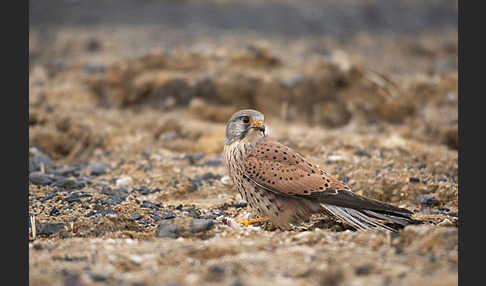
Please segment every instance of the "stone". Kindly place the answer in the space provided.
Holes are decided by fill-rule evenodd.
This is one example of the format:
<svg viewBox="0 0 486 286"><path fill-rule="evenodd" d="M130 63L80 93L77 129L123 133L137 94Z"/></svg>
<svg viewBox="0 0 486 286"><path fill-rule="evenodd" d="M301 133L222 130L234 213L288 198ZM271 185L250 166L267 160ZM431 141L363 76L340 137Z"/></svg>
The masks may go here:
<svg viewBox="0 0 486 286"><path fill-rule="evenodd" d="M33 172L29 174L29 178L30 182L36 185L42 185L40 186L49 185L53 182L53 180L49 175L39 172Z"/></svg>
<svg viewBox="0 0 486 286"><path fill-rule="evenodd" d="M86 197L91 197L91 195L89 194L77 192L75 192L70 196L64 199L64 201L67 201L69 203L77 202L81 202L81 198Z"/></svg>
<svg viewBox="0 0 486 286"><path fill-rule="evenodd" d="M55 197L56 193L54 190L53 192L52 192L47 193L47 195L39 199L40 202L44 202L49 200Z"/></svg>
<svg viewBox="0 0 486 286"><path fill-rule="evenodd" d="M159 224L159 225L156 231L156 236L159 237L178 238L179 236L179 226L176 224Z"/></svg>
<svg viewBox="0 0 486 286"><path fill-rule="evenodd" d="M160 215L156 212L155 211L152 215L152 220L157 221L159 221L161 219Z"/></svg>
<svg viewBox="0 0 486 286"><path fill-rule="evenodd" d="M36 221L36 230L37 234L40 234L51 235L62 231L65 230L65 223L63 222L42 222Z"/></svg>
<svg viewBox="0 0 486 286"><path fill-rule="evenodd" d="M238 200L234 205L235 208L240 208L245 207L249 204L246 201L242 200Z"/></svg>
<svg viewBox="0 0 486 286"><path fill-rule="evenodd" d="M184 159L188 159L190 163L190 164L194 164L198 161L202 159L205 155L205 153L203 152L196 152L194 153L189 153L184 156Z"/></svg>
<svg viewBox="0 0 486 286"><path fill-rule="evenodd" d="M204 181L217 180L221 179L221 176L217 174L214 174L209 172L202 175L194 177L196 178L191 179L191 184L188 188L189 193L190 192L193 192L197 190L198 188L202 187Z"/></svg>
<svg viewBox="0 0 486 286"><path fill-rule="evenodd" d="M79 170L79 167L75 166L67 166L69 167L64 167L56 169L52 172L54 175L61 176L65 176L72 175L77 171Z"/></svg>
<svg viewBox="0 0 486 286"><path fill-rule="evenodd" d="M58 216L60 213L60 211L54 206L49 213L50 216Z"/></svg>
<svg viewBox="0 0 486 286"><path fill-rule="evenodd" d="M50 171L55 169L56 167L55 163L47 156L39 151L34 151L36 152L29 152L29 172L34 172L39 171L41 170L41 166L42 164L45 172L50 172Z"/></svg>
<svg viewBox="0 0 486 286"><path fill-rule="evenodd" d="M176 217L174 213L171 211L164 211L162 214L162 219L171 219Z"/></svg>
<svg viewBox="0 0 486 286"><path fill-rule="evenodd" d="M132 219L134 220L138 220L142 218L142 215L138 213L133 213L131 216Z"/></svg>
<svg viewBox="0 0 486 286"><path fill-rule="evenodd" d="M69 179L67 179L61 176L56 176L58 177L54 177L55 181L56 182L52 183L52 186L64 188L80 188L85 185L84 184L76 182L76 181Z"/></svg>
<svg viewBox="0 0 486 286"><path fill-rule="evenodd" d="M371 267L370 265L363 265L356 267L355 271L356 275L366 275L370 273Z"/></svg>
<svg viewBox="0 0 486 286"><path fill-rule="evenodd" d="M355 152L354 151L354 155L362 157L362 156L366 157L371 158L371 156L368 152L361 150L359 150Z"/></svg>
<svg viewBox="0 0 486 286"><path fill-rule="evenodd" d="M423 195L419 195L416 199L417 202L423 205L427 206L431 206L437 203L437 201L435 198L434 194L421 194Z"/></svg>
<svg viewBox="0 0 486 286"><path fill-rule="evenodd" d="M158 210L161 206L161 204L159 203L153 203L149 201L145 200L144 200L141 207L144 208L148 208Z"/></svg>
<svg viewBox="0 0 486 286"><path fill-rule="evenodd" d="M415 183L419 183L420 181L420 179L415 177L410 177L409 180L409 182Z"/></svg>
<svg viewBox="0 0 486 286"><path fill-rule="evenodd" d="M116 211L110 208L107 208L99 211L97 211L97 215L98 214L102 216L104 216L108 214L112 214L116 215L117 213Z"/></svg>
<svg viewBox="0 0 486 286"><path fill-rule="evenodd" d="M217 155L217 156L206 159L201 165L202 166L219 166L221 165L223 160L223 156L221 154Z"/></svg>
<svg viewBox="0 0 486 286"><path fill-rule="evenodd" d="M87 170L88 168L91 172L89 173L96 176L104 174L107 172L108 167L105 163L101 162L96 162L89 165L88 164Z"/></svg>
<svg viewBox="0 0 486 286"><path fill-rule="evenodd" d="M189 227L190 225L191 232L195 233L202 232L209 230L215 223L214 221L206 219L193 219L190 223Z"/></svg>
<svg viewBox="0 0 486 286"><path fill-rule="evenodd" d="M116 180L116 186L121 187L128 187L133 181L133 179L131 177L127 176L123 176Z"/></svg>
<svg viewBox="0 0 486 286"><path fill-rule="evenodd" d="M117 205L124 201L128 196L128 191L124 188L123 187L116 189L106 188L101 192L110 196L106 199L102 200L103 203L110 205Z"/></svg>

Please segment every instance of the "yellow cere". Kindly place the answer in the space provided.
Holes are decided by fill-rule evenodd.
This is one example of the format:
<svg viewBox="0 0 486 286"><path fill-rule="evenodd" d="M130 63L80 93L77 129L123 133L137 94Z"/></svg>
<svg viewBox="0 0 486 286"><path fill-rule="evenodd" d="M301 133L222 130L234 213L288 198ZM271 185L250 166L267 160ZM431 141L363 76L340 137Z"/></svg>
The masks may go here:
<svg viewBox="0 0 486 286"><path fill-rule="evenodd" d="M260 120L253 125L254 127L258 127L262 125L263 125L263 121Z"/></svg>

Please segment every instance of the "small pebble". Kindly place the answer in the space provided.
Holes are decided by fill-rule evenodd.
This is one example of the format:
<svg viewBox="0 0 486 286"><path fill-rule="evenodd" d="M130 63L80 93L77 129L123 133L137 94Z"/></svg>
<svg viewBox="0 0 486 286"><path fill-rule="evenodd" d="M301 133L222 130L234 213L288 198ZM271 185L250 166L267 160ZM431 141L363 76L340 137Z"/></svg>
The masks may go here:
<svg viewBox="0 0 486 286"><path fill-rule="evenodd" d="M55 197L56 193L57 192L51 192L46 195L46 196L39 199L40 202L44 202L49 200Z"/></svg>
<svg viewBox="0 0 486 286"><path fill-rule="evenodd" d="M455 217L458 217L458 212L448 212L447 215Z"/></svg>
<svg viewBox="0 0 486 286"><path fill-rule="evenodd" d="M51 210L49 214L51 216L58 216L60 213L60 211L54 206Z"/></svg>
<svg viewBox="0 0 486 286"><path fill-rule="evenodd" d="M79 193L75 192L77 193L74 193L70 196L64 199L64 201L66 201L70 203L76 202L80 202L81 201L81 197Z"/></svg>
<svg viewBox="0 0 486 286"><path fill-rule="evenodd" d="M193 219L190 223L190 228L193 233L203 232L208 230L215 224L214 221L206 219Z"/></svg>
<svg viewBox="0 0 486 286"><path fill-rule="evenodd" d="M52 172L54 175L63 176L73 175L75 172L79 170L79 168L75 166L70 166L68 167L64 167L56 169Z"/></svg>
<svg viewBox="0 0 486 286"><path fill-rule="evenodd" d="M224 274L225 270L224 266L218 265L211 265L208 269L208 271L214 274L220 275Z"/></svg>
<svg viewBox="0 0 486 286"><path fill-rule="evenodd" d="M96 214L96 211L92 211L88 212L85 216L86 217L90 217Z"/></svg>
<svg viewBox="0 0 486 286"><path fill-rule="evenodd" d="M102 275L103 274L91 273L90 271L89 276L93 281L98 282L102 282L107 280L106 276Z"/></svg>
<svg viewBox="0 0 486 286"><path fill-rule="evenodd" d="M171 219L176 217L174 213L171 211L164 211L162 214L162 219Z"/></svg>
<svg viewBox="0 0 486 286"><path fill-rule="evenodd" d="M357 150L359 151L354 152L354 155L362 157L363 156L370 158L371 158L371 156L368 152L361 150Z"/></svg>
<svg viewBox="0 0 486 286"><path fill-rule="evenodd" d="M362 266L358 266L355 270L356 275L366 275L370 273L370 266L368 265L360 265Z"/></svg>
<svg viewBox="0 0 486 286"><path fill-rule="evenodd" d="M420 181L420 179L415 177L410 177L409 180L409 182L415 183L419 183Z"/></svg>
<svg viewBox="0 0 486 286"><path fill-rule="evenodd" d="M91 175L96 175L94 176L105 174L107 171L108 167L105 163L101 162L96 162L92 164L90 164L87 168L91 171Z"/></svg>
<svg viewBox="0 0 486 286"><path fill-rule="evenodd" d="M136 191L137 191L142 195L148 195L150 193L150 189L145 186L141 186L133 189Z"/></svg>
<svg viewBox="0 0 486 286"><path fill-rule="evenodd" d="M178 238L179 236L179 226L176 224L159 224L159 225L156 231L156 235L157 237L161 237Z"/></svg>
<svg viewBox="0 0 486 286"><path fill-rule="evenodd" d="M206 159L201 165L202 166L218 166L222 164L223 158L221 154L220 154L216 156L211 158Z"/></svg>
<svg viewBox="0 0 486 286"><path fill-rule="evenodd" d="M49 176L43 173L39 172L33 172L29 174L29 179L33 184L38 185L48 185L52 183L53 181L53 179Z"/></svg>
<svg viewBox="0 0 486 286"><path fill-rule="evenodd" d="M42 222L36 221L35 225L37 234L44 234L49 235L60 232L61 231L65 229L65 223L63 222Z"/></svg>
<svg viewBox="0 0 486 286"><path fill-rule="evenodd" d="M134 220L138 220L142 218L142 215L138 213L133 213L131 216L132 219Z"/></svg>
<svg viewBox="0 0 486 286"><path fill-rule="evenodd" d="M343 157L345 156L337 155L330 155L329 157L328 155L327 162L334 162L343 161L347 161L347 158Z"/></svg>
<svg viewBox="0 0 486 286"><path fill-rule="evenodd" d="M116 214L118 213L114 210L110 208L108 208L97 212L97 214L98 214L102 216L104 216L110 214Z"/></svg>
<svg viewBox="0 0 486 286"><path fill-rule="evenodd" d="M144 208L156 209L157 211L161 206L161 204L159 203L153 203L149 201L145 200L144 200L141 207Z"/></svg>
<svg viewBox="0 0 486 286"><path fill-rule="evenodd" d="M130 177L128 176L124 176L116 180L116 185L119 187L128 187L133 181L134 180Z"/></svg>
<svg viewBox="0 0 486 286"><path fill-rule="evenodd" d="M85 49L90 52L94 52L100 50L101 46L101 44L97 39L91 38L85 44Z"/></svg>
<svg viewBox="0 0 486 286"><path fill-rule="evenodd" d="M235 208L240 208L245 207L249 204L246 201L242 200L238 200L234 205Z"/></svg>
<svg viewBox="0 0 486 286"><path fill-rule="evenodd" d="M220 180L223 185L231 186L233 184L229 176L225 176L220 179Z"/></svg>
<svg viewBox="0 0 486 286"><path fill-rule="evenodd" d="M107 194L109 194L109 198L101 201L105 204L112 205L117 205L124 201L128 196L128 192L125 188L121 187L122 188L110 190L112 189L106 187L106 190L102 191L102 193Z"/></svg>
<svg viewBox="0 0 486 286"><path fill-rule="evenodd" d="M83 184L79 184L75 181L70 179L67 179L61 176L57 176L59 177L55 177L55 182L51 185L55 187L68 188L74 188L72 187L81 188L79 187Z"/></svg>
<svg viewBox="0 0 486 286"><path fill-rule="evenodd" d="M190 163L190 164L194 164L198 161L202 159L205 155L205 153L203 152L196 152L194 153L189 153L184 156L184 159L188 159Z"/></svg>
<svg viewBox="0 0 486 286"><path fill-rule="evenodd" d="M56 167L55 163L47 156L39 151L36 150L35 152L29 152L29 172L41 171L41 165L43 165L44 171L48 172L55 169Z"/></svg>
<svg viewBox="0 0 486 286"><path fill-rule="evenodd" d="M437 224L440 226L452 226L454 225L450 220L446 218L447 219L445 219L441 222Z"/></svg>
<svg viewBox="0 0 486 286"><path fill-rule="evenodd" d="M161 219L160 215L156 212L155 211L152 215L152 219L155 221L159 221Z"/></svg>
<svg viewBox="0 0 486 286"><path fill-rule="evenodd" d="M203 182L205 181L209 181L214 179L218 180L222 178L221 177L220 175L209 172L202 175L194 177L196 178L191 179L191 184L188 188L188 189L189 192L193 192L197 190L199 188L203 186Z"/></svg>
<svg viewBox="0 0 486 286"><path fill-rule="evenodd" d="M435 198L434 194L421 194L423 195L419 195L416 199L417 202L423 205L428 206L434 205L437 201Z"/></svg>
<svg viewBox="0 0 486 286"><path fill-rule="evenodd" d="M67 238L69 238L70 237L68 233L66 232L62 232L61 234L60 232L60 236L59 234L60 238L64 239Z"/></svg>

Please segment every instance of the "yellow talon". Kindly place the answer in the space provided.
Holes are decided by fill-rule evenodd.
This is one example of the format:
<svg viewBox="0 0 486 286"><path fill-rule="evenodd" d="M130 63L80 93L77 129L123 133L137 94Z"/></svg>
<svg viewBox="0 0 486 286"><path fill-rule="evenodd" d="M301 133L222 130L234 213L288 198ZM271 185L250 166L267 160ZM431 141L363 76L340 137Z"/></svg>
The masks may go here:
<svg viewBox="0 0 486 286"><path fill-rule="evenodd" d="M247 219L237 220L235 221L246 226L247 227L251 224L253 224L261 222L265 222L266 220L262 218L258 218L254 219Z"/></svg>

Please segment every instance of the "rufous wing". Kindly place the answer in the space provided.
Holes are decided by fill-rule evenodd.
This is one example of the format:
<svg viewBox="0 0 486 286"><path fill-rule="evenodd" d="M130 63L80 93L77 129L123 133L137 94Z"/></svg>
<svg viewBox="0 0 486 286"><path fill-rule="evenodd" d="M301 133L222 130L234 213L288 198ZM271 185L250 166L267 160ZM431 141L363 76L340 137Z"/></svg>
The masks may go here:
<svg viewBox="0 0 486 286"><path fill-rule="evenodd" d="M411 213L410 211L385 203L358 195L353 193L350 188L317 166L308 161L302 156L292 149L268 137L259 142L245 160L245 173L248 178L257 184L270 191L286 196L296 196L316 201L327 204L356 209L376 210L385 213L408 217Z"/></svg>

